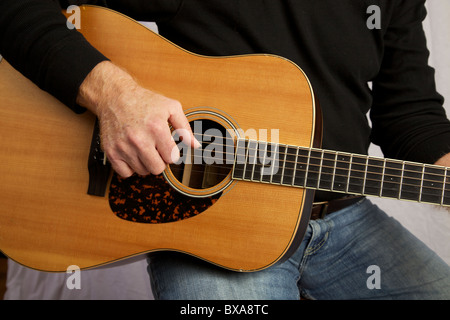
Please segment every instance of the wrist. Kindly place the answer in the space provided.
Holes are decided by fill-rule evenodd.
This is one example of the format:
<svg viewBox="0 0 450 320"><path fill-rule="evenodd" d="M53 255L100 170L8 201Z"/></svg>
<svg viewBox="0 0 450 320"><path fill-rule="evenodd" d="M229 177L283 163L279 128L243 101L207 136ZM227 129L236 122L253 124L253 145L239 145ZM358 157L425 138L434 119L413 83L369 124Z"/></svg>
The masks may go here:
<svg viewBox="0 0 450 320"><path fill-rule="evenodd" d="M125 71L109 61L103 61L96 65L88 75L80 86L77 98L77 104L86 108L98 116L101 114L103 108L111 104L111 101L115 101L122 93L130 90L136 87L138 85L131 76Z"/></svg>

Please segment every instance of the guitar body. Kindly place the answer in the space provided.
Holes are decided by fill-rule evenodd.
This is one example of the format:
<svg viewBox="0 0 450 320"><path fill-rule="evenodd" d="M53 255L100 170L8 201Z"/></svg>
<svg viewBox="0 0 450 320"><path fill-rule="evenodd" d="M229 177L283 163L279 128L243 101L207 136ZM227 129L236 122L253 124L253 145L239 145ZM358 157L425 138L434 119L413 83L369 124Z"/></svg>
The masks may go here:
<svg viewBox="0 0 450 320"><path fill-rule="evenodd" d="M78 116L54 98L39 89L3 60L0 64L0 148L0 248L8 257L30 268L49 271L64 271L71 265L88 268L148 252L166 250L183 252L231 270L254 271L263 269L287 257L301 240L309 218L309 210L312 203L312 192L301 188L233 180L229 173L219 185L221 189L210 196L192 198L196 205L202 208L190 216L176 215L169 219L136 219L117 204L129 203L129 197L123 195L123 189L147 190L151 181L159 181L152 195L171 195L170 207L162 197L148 201L145 206L149 212L154 205L159 208L154 217L171 215L171 211L185 210L190 188L182 195L165 181L172 176L170 169L158 177L135 177L123 180L113 174L104 197L87 194L89 178L87 166L95 117L88 112ZM279 129L279 143L312 147L318 130L313 92L307 78L297 66L282 58L265 55L214 58L196 55L179 48L128 17L107 9L83 6L81 10L81 31L90 42L115 63L128 71L144 86L182 102L189 120L207 119L219 122L226 128L246 132ZM139 208L128 208L133 212L143 211Z"/></svg>

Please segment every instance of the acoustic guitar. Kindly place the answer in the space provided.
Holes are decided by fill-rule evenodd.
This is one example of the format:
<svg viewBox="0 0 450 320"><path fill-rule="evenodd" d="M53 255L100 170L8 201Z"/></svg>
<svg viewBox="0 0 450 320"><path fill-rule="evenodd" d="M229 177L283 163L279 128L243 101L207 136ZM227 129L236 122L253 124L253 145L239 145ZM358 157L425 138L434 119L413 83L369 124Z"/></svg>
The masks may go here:
<svg viewBox="0 0 450 320"><path fill-rule="evenodd" d="M194 150L187 149L179 142L182 162L168 166L161 176L133 176L124 180L112 171L102 152L95 115L87 112L79 116L38 88L3 60L0 64L0 164L0 249L10 258L30 268L48 271L65 271L71 264L86 269L145 253L168 250L186 253L227 269L238 271L255 271L264 269L288 257L301 241L307 226L315 190L385 197L446 205L450 205L450 193L448 189L447 168L320 149L321 117L310 82L302 70L288 59L270 55L254 55L223 57L207 57L188 52L149 30L134 20L111 10L93 6L82 6L80 32L97 48L114 62L128 71L144 86L180 101L202 147Z"/></svg>

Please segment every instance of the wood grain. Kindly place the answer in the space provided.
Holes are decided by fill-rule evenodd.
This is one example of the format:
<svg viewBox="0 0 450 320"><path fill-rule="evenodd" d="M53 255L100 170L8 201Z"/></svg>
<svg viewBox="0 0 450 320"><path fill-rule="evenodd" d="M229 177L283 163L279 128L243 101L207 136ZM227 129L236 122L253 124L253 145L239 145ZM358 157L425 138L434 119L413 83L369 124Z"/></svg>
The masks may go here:
<svg viewBox="0 0 450 320"><path fill-rule="evenodd" d="M198 216L178 222L153 225L126 221L118 218L111 212L107 199L87 195L87 162L94 117L91 113L76 115L54 98L39 89L10 66L5 60L0 65L0 96L2 100L0 111L0 198L0 249L11 258L31 268L50 271L65 271L68 266L74 264L82 268L89 268L135 255L158 250L172 250L184 252L232 270L252 271L265 268L280 260L293 243L301 222L305 191L301 189L240 181L233 183L213 206ZM245 132L254 129L279 129L279 142L302 146L312 146L315 119L314 102L312 90L306 77L300 69L285 59L266 55L215 58L199 56L181 49L125 16L106 9L84 5L82 9L81 31L90 42L114 62L127 70L144 86L179 100L186 110L210 108L224 115Z"/></svg>

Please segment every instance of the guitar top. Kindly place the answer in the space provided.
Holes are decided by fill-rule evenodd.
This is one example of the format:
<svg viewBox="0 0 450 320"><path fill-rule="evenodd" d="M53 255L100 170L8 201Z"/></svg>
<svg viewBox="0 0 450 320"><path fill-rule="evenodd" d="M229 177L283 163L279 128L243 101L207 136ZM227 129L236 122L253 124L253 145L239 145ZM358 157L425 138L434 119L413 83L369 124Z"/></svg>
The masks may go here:
<svg viewBox="0 0 450 320"><path fill-rule="evenodd" d="M1 156L0 183L0 248L8 257L30 268L49 271L65 271L69 265L90 268L136 255L162 250L183 252L228 269L239 271L254 271L263 269L287 257L299 245L307 225L314 191L277 184L259 183L234 178L236 142L241 139L268 141L309 148L318 146L320 128L312 89L306 76L298 66L283 58L269 55L256 55L214 58L197 55L184 50L149 30L132 19L111 10L92 6L82 6L80 32L100 51L131 74L144 86L180 101L193 128L199 124L203 163L185 163L169 166L163 175L123 179L103 168L105 163L93 146L95 139L95 116L89 113L76 115L54 98L39 89L3 60L0 64L0 93L3 102L0 111ZM227 142L217 147L218 138L207 137L209 132L219 132ZM208 157L216 159L224 152L223 162L208 163ZM197 156L185 149L184 159Z"/></svg>

